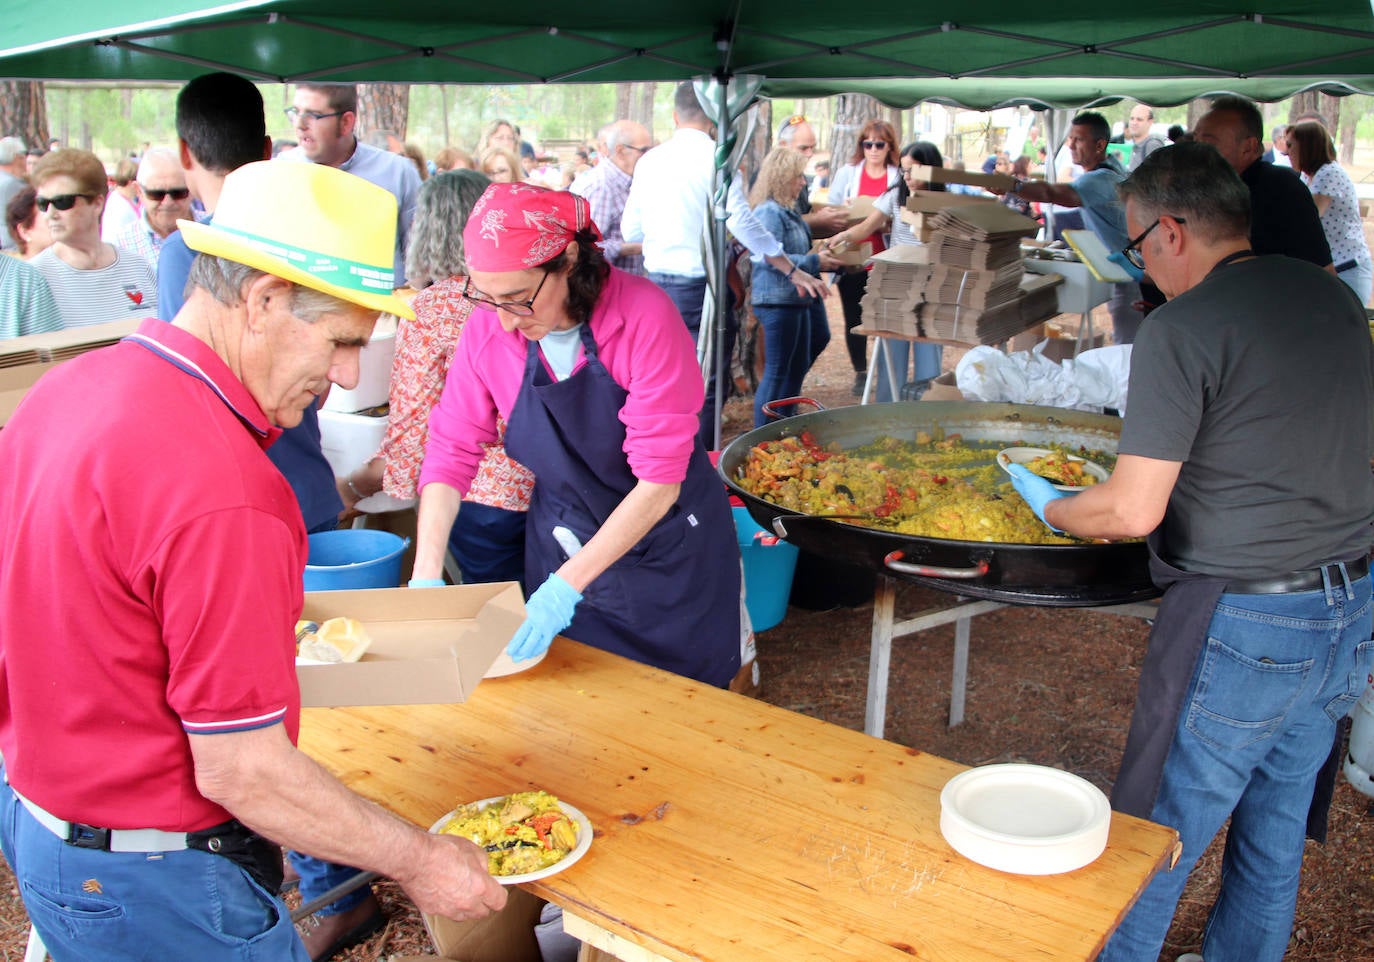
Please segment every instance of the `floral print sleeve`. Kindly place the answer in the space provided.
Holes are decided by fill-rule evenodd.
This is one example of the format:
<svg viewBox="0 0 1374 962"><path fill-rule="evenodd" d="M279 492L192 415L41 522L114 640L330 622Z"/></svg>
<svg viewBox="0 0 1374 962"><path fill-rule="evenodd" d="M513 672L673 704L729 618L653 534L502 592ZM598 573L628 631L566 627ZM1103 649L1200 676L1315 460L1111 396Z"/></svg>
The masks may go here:
<svg viewBox="0 0 1374 962"><path fill-rule="evenodd" d="M461 297L463 278L455 277L438 282L413 298L416 320L400 319L389 394L389 424L379 455L385 459L383 491L396 498L413 499L427 439L430 412L439 400L461 330L471 312L472 304ZM527 510L534 480L530 471L507 456L501 444L491 444L479 468L466 499L507 510ZM497 425L504 437L504 420Z"/></svg>

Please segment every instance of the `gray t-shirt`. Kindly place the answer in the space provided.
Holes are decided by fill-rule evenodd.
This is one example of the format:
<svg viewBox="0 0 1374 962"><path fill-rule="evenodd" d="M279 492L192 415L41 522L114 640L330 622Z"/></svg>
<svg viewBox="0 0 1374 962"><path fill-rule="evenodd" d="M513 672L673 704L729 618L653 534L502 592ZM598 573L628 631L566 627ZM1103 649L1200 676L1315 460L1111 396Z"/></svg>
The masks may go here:
<svg viewBox="0 0 1374 962"><path fill-rule="evenodd" d="M44 274L60 311L64 328L89 326L122 319L158 316L157 287L152 269L145 259L131 252L117 248L117 260L108 267L92 270L77 270L57 256L55 247L50 247L34 257L30 263Z"/></svg>
<svg viewBox="0 0 1374 962"><path fill-rule="evenodd" d="M1198 285L1154 311L1142 327L1133 348L1128 411L1119 445L1121 453L1183 463L1161 527L1164 558L1181 569L1234 578L1259 578L1361 556L1370 548L1374 501L1370 462L1374 449L1374 352L1364 311L1346 286L1311 264L1280 256L1267 256L1220 266Z"/></svg>

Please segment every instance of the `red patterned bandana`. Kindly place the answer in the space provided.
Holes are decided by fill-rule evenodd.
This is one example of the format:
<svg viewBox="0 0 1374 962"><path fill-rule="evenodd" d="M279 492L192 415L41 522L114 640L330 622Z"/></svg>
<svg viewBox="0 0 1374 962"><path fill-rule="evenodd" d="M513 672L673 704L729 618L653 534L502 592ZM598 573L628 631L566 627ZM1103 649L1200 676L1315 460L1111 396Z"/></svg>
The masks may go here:
<svg viewBox="0 0 1374 962"><path fill-rule="evenodd" d="M600 240L600 232L592 221L587 200L566 191L557 191L531 184L492 183L474 206L463 231L465 261L470 268L486 272L503 272L529 269L545 263L562 253L580 229L590 229L596 239Z"/></svg>

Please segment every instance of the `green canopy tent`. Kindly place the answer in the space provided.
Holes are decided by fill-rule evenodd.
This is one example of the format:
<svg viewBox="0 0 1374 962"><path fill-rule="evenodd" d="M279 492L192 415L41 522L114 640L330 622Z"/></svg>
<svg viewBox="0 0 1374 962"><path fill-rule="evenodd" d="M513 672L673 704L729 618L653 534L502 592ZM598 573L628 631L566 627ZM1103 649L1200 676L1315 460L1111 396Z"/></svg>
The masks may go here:
<svg viewBox="0 0 1374 962"><path fill-rule="evenodd" d="M1069 107L1130 94L1162 106L1221 89L1273 100L1321 83L1341 92L1374 90L1374 18L1367 0L1280 0L1261 10L1229 0L1157 0L1122 11L1088 0L1061 0L1051 5L975 0L947 7L900 0L873 0L856 16L830 6L821 18L788 0L662 0L647 7L633 0L596 0L584 4L530 0L517 4L456 4L449 0L410 0L393 6L369 0L247 0L214 5L200 0L72 0L51 7L28 0L0 0L0 77L44 79L184 80L211 69L229 69L262 81L355 81L433 83L521 83L674 80L701 75L761 74L766 96L813 96L850 90L868 92L894 107L935 99L982 109L1008 103Z"/></svg>
<svg viewBox="0 0 1374 962"><path fill-rule="evenodd" d="M1005 0L969 0L949 7L903 0L872 0L859 11L801 9L791 0L660 0L647 8L637 0L524 0L517 4L456 4L449 0L408 0L393 7L373 0L242 0L214 5L200 0L68 0L59 7L22 0L0 0L0 77L38 79L186 80L210 70L229 70L263 82L520 83L658 81L711 77L697 89L715 117L738 116L725 91L745 87L771 97L863 92L897 108L929 99L983 110L1011 103L1070 109L1129 96L1164 106L1225 90L1272 101L1315 86L1333 93L1374 92L1374 17L1369 0L1276 0L1260 10L1228 0L1161 0L1110 10L1095 0L1062 0L1039 6ZM722 123L718 159L722 181L728 180L733 133ZM723 261L724 209L716 203L716 263Z"/></svg>

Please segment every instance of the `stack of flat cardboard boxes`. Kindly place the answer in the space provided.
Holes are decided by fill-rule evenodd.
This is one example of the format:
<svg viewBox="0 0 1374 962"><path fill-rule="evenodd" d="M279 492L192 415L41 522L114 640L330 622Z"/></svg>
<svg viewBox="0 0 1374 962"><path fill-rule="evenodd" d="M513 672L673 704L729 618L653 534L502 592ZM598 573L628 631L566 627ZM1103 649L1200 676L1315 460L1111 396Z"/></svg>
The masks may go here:
<svg viewBox="0 0 1374 962"><path fill-rule="evenodd" d="M975 203L920 210L919 230L926 235L926 243L919 247L903 246L877 255L863 303L864 325L872 330L958 343L997 344L1057 313L1053 278L1024 274L1020 251L1021 238L1035 235L1038 224L998 203Z"/></svg>

